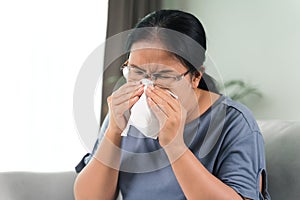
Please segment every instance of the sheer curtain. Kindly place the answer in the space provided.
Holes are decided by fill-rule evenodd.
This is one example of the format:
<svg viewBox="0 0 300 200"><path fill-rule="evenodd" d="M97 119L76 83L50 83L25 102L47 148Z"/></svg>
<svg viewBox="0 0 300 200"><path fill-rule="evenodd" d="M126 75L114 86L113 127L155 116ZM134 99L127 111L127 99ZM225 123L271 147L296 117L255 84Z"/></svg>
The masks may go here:
<svg viewBox="0 0 300 200"><path fill-rule="evenodd" d="M107 33L106 37L108 38L125 30L133 28L137 21L143 17L147 14L153 11L157 10L161 8L162 0L122 0L124 1L116 0L109 0L108 11L108 16ZM121 76L120 67L124 60L124 56L119 57L121 58L116 59L113 63L109 65L104 72L103 77L102 103L101 114L101 123L108 112L108 109L106 101L107 97L111 94L117 82Z"/></svg>
<svg viewBox="0 0 300 200"><path fill-rule="evenodd" d="M1 34L0 41L0 88L1 92L0 101L0 118L1 122L0 129L0 171L54 171L73 170L81 155L86 152L78 137L73 118L73 93L75 81L82 64L88 56L97 46L105 41L106 31L108 0L75 1L69 0L38 1L33 0L17 0L13 1L0 1L0 8Z"/></svg>

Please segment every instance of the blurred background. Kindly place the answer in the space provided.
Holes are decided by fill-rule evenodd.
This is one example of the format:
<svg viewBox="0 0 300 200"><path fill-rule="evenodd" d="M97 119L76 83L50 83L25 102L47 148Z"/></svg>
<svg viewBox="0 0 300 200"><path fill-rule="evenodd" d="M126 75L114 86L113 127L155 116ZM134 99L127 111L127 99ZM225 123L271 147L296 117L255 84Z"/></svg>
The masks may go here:
<svg viewBox="0 0 300 200"><path fill-rule="evenodd" d="M262 94L262 99L256 96L250 95L244 100L248 107L250 107L257 119L271 119L300 120L300 116L298 104L300 101L300 91L296 88L300 87L300 80L298 75L300 72L300 58L299 54L300 50L300 2L296 0L254 0L250 1L242 0L230 0L226 1L218 0L189 0L185 1L175 0L166 0L163 7L174 8L179 8L190 12L196 15L201 21L206 29L208 44L208 53L218 68L224 80L224 81L235 80L242 80L260 90Z"/></svg>
<svg viewBox="0 0 300 200"><path fill-rule="evenodd" d="M15 0L0 2L0 20L1 24L0 41L0 87L1 91L0 118L1 122L0 131L0 154L1 160L0 171L57 171L72 170L87 150L83 145L77 132L73 117L73 92L77 76L83 63L93 50L104 43L105 39L119 32L132 28L138 19L151 11L166 8L178 9L190 12L198 17L204 26L207 34L208 46L207 54L211 61L206 63L208 73L222 75L218 80L222 83L234 83L233 94L245 90L247 95L240 98L240 101L248 106L258 120L300 120L298 105L300 98L299 90L300 82L299 75L300 53L300 2L296 0L254 0L250 1L244 0L160 0L123 0L100 0L78 1L62 0L44 1L30 0L26 1ZM111 91L116 79L110 77L119 76L119 67L104 72L103 80L95 93L95 114L99 122L108 110L105 106L106 97ZM245 87L239 89L240 83ZM118 66L119 62L113 63Z"/></svg>

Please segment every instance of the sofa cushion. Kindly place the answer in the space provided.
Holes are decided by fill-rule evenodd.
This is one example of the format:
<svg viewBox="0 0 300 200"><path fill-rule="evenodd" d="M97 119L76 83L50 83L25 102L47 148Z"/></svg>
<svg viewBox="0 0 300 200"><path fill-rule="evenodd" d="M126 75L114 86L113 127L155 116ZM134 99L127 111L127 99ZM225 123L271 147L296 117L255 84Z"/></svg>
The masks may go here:
<svg viewBox="0 0 300 200"><path fill-rule="evenodd" d="M274 120L272 121L259 121L258 123L260 127L265 140L266 162L267 166L268 178L268 186L269 190L272 200L293 199L300 199L300 132L300 122L294 121L280 121Z"/></svg>
<svg viewBox="0 0 300 200"><path fill-rule="evenodd" d="M21 172L5 172L0 174L0 199L7 200L74 200L73 191L73 184L76 176L75 172L46 173Z"/></svg>

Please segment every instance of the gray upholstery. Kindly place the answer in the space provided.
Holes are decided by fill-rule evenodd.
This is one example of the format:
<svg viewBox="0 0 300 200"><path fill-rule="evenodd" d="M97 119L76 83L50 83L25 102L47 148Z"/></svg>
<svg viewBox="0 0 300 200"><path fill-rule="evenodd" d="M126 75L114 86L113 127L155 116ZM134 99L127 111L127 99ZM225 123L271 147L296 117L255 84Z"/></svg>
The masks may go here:
<svg viewBox="0 0 300 200"><path fill-rule="evenodd" d="M73 192L73 183L76 176L75 172L46 173L20 172L5 172L0 174L0 199L3 200L70 200L74 199Z"/></svg>
<svg viewBox="0 0 300 200"><path fill-rule="evenodd" d="M258 122L264 136L265 140L266 157L269 183L269 191L273 200L291 200L300 199L300 145L300 122L284 121L260 121ZM15 172L2 172L0 175L0 200L70 200L74 199L73 192L73 184L76 176L75 172L47 173Z"/></svg>
<svg viewBox="0 0 300 200"><path fill-rule="evenodd" d="M265 141L266 159L269 183L269 191L273 200L293 200L300 199L300 131L300 122L292 121L260 121L259 124L264 136Z"/></svg>

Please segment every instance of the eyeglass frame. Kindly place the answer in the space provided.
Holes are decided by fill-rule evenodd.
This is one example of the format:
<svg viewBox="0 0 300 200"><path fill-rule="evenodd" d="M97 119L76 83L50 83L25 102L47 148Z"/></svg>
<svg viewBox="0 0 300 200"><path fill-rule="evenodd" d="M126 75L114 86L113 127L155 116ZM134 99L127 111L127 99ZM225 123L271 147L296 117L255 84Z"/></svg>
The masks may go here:
<svg viewBox="0 0 300 200"><path fill-rule="evenodd" d="M128 60L125 62L124 62L120 69L122 71L125 67L129 68L129 72L130 70L130 68L135 68L139 70L144 73L143 76L145 78L149 78L153 81L156 81L157 79L157 77L155 77L155 74L160 74L158 73L146 73L146 71L142 69L137 66L132 65L128 65ZM192 71L193 70L189 69L187 71L183 73L176 76L175 75L173 76L164 76L170 78L174 78L175 81L179 81L183 79L186 75ZM163 74L162 72L161 74Z"/></svg>

